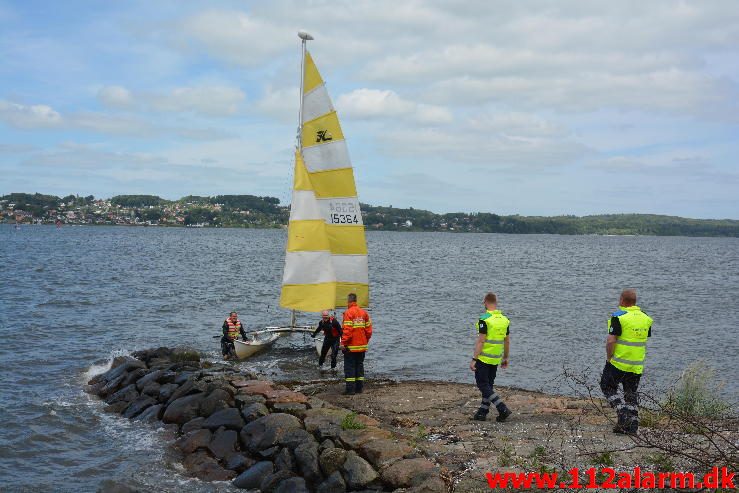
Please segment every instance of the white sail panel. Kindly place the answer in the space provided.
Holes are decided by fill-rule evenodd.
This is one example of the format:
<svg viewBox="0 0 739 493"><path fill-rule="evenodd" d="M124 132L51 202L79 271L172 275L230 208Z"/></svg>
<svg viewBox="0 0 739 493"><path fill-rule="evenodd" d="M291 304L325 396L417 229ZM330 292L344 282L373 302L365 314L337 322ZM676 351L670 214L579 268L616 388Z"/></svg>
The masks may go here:
<svg viewBox="0 0 739 493"><path fill-rule="evenodd" d="M304 220L325 220L325 215L317 200L313 191L309 190L293 190L289 221Z"/></svg>
<svg viewBox="0 0 739 493"><path fill-rule="evenodd" d="M367 257L363 255L333 255L329 252L322 251L312 252L301 251L299 252L287 252L286 256L285 271L283 278L283 284L317 284L337 281L347 283L368 284Z"/></svg>
<svg viewBox="0 0 739 493"><path fill-rule="evenodd" d="M343 168L349 168L352 166L345 140L339 140L327 143L304 148L302 152L306 167L311 173Z"/></svg>
<svg viewBox="0 0 739 493"><path fill-rule="evenodd" d="M310 121L318 117L331 112L335 110L326 89L325 84L321 84L308 93L304 95L303 105L303 122Z"/></svg>

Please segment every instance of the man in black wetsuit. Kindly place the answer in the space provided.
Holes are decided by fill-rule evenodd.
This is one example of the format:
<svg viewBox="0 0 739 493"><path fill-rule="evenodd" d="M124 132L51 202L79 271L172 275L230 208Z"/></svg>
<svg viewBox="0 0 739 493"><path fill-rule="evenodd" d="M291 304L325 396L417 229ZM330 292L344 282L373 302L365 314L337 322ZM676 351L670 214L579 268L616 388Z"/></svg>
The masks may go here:
<svg viewBox="0 0 739 493"><path fill-rule="evenodd" d="M337 366L337 357L342 333L342 329L341 325L334 317L330 316L328 311L323 311L321 320L312 336L314 339L322 330L324 334L324 339L319 359L319 368L322 367L329 349L332 349L331 360L331 370Z"/></svg>
<svg viewBox="0 0 739 493"><path fill-rule="evenodd" d="M223 337L221 339L222 353L225 359L236 359L235 349L233 341L237 339L240 334L245 341L246 339L246 334L236 312L230 312L229 317L224 322L222 326Z"/></svg>

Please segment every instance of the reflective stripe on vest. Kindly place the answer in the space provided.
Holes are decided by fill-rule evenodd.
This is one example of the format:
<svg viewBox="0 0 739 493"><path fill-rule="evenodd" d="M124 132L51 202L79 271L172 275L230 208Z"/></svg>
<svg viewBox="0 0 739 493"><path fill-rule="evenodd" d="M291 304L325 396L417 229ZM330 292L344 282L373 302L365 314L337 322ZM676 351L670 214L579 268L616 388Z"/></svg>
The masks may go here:
<svg viewBox="0 0 739 493"><path fill-rule="evenodd" d="M646 349L649 330L652 324L652 319L637 306L620 307L620 311L613 314L619 320L621 327L621 333L617 338L613 356L610 361L612 365L623 371L638 374L643 374L643 367L646 356ZM610 329L610 318L608 324Z"/></svg>
<svg viewBox="0 0 739 493"><path fill-rule="evenodd" d="M236 319L238 320L234 324L230 318L225 320L228 327L227 333L227 337L232 340L236 340L240 334L241 324L240 320Z"/></svg>
<svg viewBox="0 0 739 493"><path fill-rule="evenodd" d="M510 322L508 318L504 316L500 310L488 311L479 319L485 322L487 329L487 334L481 351L477 358L487 364L497 365L501 363L504 351L504 344Z"/></svg>

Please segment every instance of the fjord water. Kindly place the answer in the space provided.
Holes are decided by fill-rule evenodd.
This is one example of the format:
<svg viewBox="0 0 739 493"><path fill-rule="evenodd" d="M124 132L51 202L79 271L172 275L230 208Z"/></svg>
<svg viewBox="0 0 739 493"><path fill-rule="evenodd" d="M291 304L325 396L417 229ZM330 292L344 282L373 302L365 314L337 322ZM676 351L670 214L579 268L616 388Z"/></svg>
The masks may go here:
<svg viewBox="0 0 739 493"><path fill-rule="evenodd" d="M101 403L81 390L90 375L103 370L113 356L150 346L191 345L218 360L220 324L230 310L237 309L248 330L287 321L289 314L278 308L285 231L273 230L23 226L20 230L0 225L0 361L2 365L0 397L0 491L94 491L103 479L118 479L154 491L232 491L227 483L207 484L185 478L162 440L168 431L103 413ZM735 401L739 392L736 324L739 319L739 238L621 237L368 232L372 310L375 331L367 361L367 378L450 380L473 383L468 365L483 294L492 289L500 295L500 307L511 319L511 367L499 373L498 384L562 393L571 391L559 375L565 367L586 373L593 382L603 365L606 318L615 308L621 287L638 287L641 307L656 320L643 381L646 388L664 388L676 379L686 364L703 358L726 383L722 393ZM271 351L241 365L287 381L336 378L315 370L315 354L303 336L294 336ZM300 322L315 322L315 318L303 315Z"/></svg>

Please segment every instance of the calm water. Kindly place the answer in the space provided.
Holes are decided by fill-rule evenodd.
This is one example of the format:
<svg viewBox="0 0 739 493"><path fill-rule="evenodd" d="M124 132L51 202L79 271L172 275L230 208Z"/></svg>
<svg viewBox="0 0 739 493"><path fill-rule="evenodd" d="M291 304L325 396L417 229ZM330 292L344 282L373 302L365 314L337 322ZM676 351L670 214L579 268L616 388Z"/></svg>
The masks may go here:
<svg viewBox="0 0 739 493"><path fill-rule="evenodd" d="M285 231L84 227L25 227L20 230L0 225L0 376L0 491L94 491L103 479L135 480L140 486L157 491L232 491L227 484L208 485L183 478L160 440L165 432L102 413L100 403L80 391L89 375L104 368L112 356L151 346L188 344L218 358L217 335L226 312L236 308L249 328L288 321L288 314L277 307ZM624 285L639 288L640 304L656 321L650 345L644 384L662 388L678 377L685 363L701 356L718 370L726 382L724 393L734 400L739 392L736 325L739 315L739 239L620 237L590 237L369 232L372 317L376 328L368 359L367 375L404 379L442 379L472 383L468 363L483 294L491 288L500 294L500 306L511 319L512 351L511 369L499 373L499 384L564 393L568 390L556 377L564 367L600 370L604 357L605 321ZM313 366L314 352L305 347L302 335L243 366L256 367L281 379L319 379Z"/></svg>

